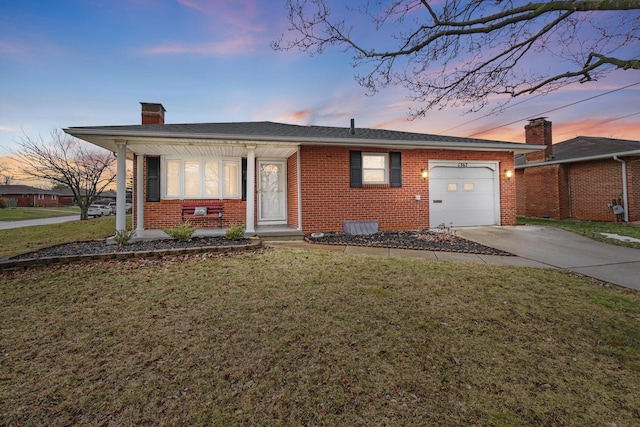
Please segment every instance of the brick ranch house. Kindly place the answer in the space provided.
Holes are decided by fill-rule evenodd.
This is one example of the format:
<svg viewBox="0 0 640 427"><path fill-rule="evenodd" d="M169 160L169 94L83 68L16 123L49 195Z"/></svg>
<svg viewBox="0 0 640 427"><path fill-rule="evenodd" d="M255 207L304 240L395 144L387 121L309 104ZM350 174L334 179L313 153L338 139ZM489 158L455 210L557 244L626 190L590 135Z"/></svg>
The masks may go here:
<svg viewBox="0 0 640 427"><path fill-rule="evenodd" d="M513 225L516 221L515 179L511 178L514 168L514 155L542 150L542 146L355 127L352 119L350 127L302 126L269 122L164 124L165 108L160 104L142 103L142 125L127 126L70 127L64 132L116 153L118 160L117 195L125 194L126 159L133 160L133 217L137 236L144 237L145 231L173 227L181 223L182 205L223 204L223 226L244 225L247 234L260 234L279 227L301 233L341 231L345 221L377 221L380 230L418 229L452 223L456 226L492 225ZM219 225L210 217L189 215L189 220L200 229ZM116 229L125 229L124 200L118 197Z"/></svg>
<svg viewBox="0 0 640 427"><path fill-rule="evenodd" d="M55 191L41 189L25 185L0 185L0 197L6 202L8 206L17 207L50 207L59 205L59 193Z"/></svg>
<svg viewBox="0 0 640 427"><path fill-rule="evenodd" d="M542 118L532 120L525 128L526 144L545 145L545 150L518 155L515 160L518 215L541 218L564 219L571 218L596 221L640 221L640 141L581 136L556 144L552 143L552 123Z"/></svg>

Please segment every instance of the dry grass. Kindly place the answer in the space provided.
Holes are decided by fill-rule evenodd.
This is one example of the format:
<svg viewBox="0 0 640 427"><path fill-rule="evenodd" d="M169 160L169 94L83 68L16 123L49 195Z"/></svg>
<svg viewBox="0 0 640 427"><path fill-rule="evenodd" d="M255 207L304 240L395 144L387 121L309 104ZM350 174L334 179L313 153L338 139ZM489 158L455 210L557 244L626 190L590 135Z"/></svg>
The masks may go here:
<svg viewBox="0 0 640 427"><path fill-rule="evenodd" d="M259 253L222 257L209 256L60 267L0 277L0 409L4 425L377 425L578 426L639 425L640 418L640 295L635 291L606 287L588 279L554 270L498 267L406 259L369 257L313 251L269 250Z"/></svg>
<svg viewBox="0 0 640 427"><path fill-rule="evenodd" d="M19 207L21 208L8 208L0 209L0 221L11 221L33 219L57 217L61 216L78 215L80 214L80 210L76 207L64 207L42 208Z"/></svg>
<svg viewBox="0 0 640 427"><path fill-rule="evenodd" d="M83 221L72 221L59 224L26 227L3 230L0 230L0 259L35 250L39 248L65 243L98 239L102 239L114 235L115 229L115 216L99 218ZM130 224L130 216L126 219Z"/></svg>

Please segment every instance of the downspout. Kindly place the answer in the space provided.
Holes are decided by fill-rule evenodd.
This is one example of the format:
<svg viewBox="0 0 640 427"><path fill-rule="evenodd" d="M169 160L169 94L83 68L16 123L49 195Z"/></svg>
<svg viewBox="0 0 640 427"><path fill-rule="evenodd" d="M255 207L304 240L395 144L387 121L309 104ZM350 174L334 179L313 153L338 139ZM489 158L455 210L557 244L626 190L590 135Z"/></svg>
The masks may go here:
<svg viewBox="0 0 640 427"><path fill-rule="evenodd" d="M613 160L620 162L622 165L622 176L623 192L624 214L624 221L627 222L629 221L628 208L629 208L628 201L628 196L627 173L627 168L626 161L623 160L614 155Z"/></svg>

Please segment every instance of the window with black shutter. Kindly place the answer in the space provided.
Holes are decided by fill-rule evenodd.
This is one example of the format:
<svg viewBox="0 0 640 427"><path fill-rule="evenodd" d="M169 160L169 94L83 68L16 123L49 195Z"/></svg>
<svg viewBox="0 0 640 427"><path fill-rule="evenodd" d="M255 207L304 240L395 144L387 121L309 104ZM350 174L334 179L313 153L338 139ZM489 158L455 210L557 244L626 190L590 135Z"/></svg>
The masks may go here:
<svg viewBox="0 0 640 427"><path fill-rule="evenodd" d="M146 202L160 202L160 157L146 157L146 168L147 172L146 181Z"/></svg>
<svg viewBox="0 0 640 427"><path fill-rule="evenodd" d="M363 184L389 184L389 186L395 188L402 187L402 177L401 156L401 152L379 153L366 153L364 154L360 151L350 151L350 188L362 188ZM365 164L364 157L366 157L367 166Z"/></svg>
<svg viewBox="0 0 640 427"><path fill-rule="evenodd" d="M362 188L362 155L361 151L350 151L350 187L355 188Z"/></svg>

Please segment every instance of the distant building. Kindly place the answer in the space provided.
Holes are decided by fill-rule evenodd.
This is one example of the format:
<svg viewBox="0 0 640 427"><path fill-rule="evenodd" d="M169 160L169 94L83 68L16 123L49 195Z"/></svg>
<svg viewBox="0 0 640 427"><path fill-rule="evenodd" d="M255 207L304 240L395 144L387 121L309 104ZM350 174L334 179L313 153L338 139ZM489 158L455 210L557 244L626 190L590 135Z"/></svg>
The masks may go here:
<svg viewBox="0 0 640 427"><path fill-rule="evenodd" d="M24 185L0 185L0 198L2 198L8 206L19 207L44 207L59 206L59 190L46 190Z"/></svg>
<svg viewBox="0 0 640 427"><path fill-rule="evenodd" d="M607 221L640 221L640 141L580 136L556 144L552 142L551 122L541 118L532 120L525 128L526 144L546 145L546 150L519 155L515 159L517 202L517 215L540 218L563 219L574 218L580 220Z"/></svg>

